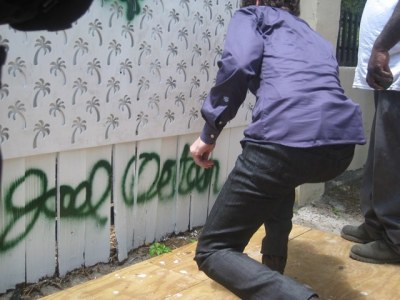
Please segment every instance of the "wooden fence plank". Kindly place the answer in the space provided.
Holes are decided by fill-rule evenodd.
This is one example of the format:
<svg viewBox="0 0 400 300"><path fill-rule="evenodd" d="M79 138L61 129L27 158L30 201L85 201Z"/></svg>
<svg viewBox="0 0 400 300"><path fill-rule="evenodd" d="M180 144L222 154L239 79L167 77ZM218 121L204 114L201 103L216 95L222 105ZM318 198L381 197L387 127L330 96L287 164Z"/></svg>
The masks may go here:
<svg viewBox="0 0 400 300"><path fill-rule="evenodd" d="M26 206L36 203L26 215L26 221L27 227L33 226L26 238L26 282L35 282L43 277L55 275L56 267L56 246L55 242L56 220L56 181L55 177L56 163L56 154L47 154L43 155L30 157L26 159L26 167L27 173L26 184Z"/></svg>
<svg viewBox="0 0 400 300"><path fill-rule="evenodd" d="M159 178L158 192L157 221L155 238L157 241L174 232L175 228L177 215L176 214L176 204L177 198L176 194L177 190L177 171L180 155L177 151L177 137L170 137L162 140L162 150L160 153L160 158L162 169Z"/></svg>
<svg viewBox="0 0 400 300"><path fill-rule="evenodd" d="M136 196L135 184L136 172L136 143L126 143L115 145L113 158L114 172L114 183L113 187L114 203L114 218L115 230L118 246L118 260L121 261L125 260L128 256L128 252L134 248L133 235L135 222L134 221L134 203Z"/></svg>
<svg viewBox="0 0 400 300"><path fill-rule="evenodd" d="M159 154L161 151L161 139L155 140L146 140L138 143L137 153L138 157L137 183L138 191L137 200L135 204L135 219L134 242L134 248L138 247L144 244L153 242L155 238L158 197L156 191L157 181L160 170L160 158Z"/></svg>
<svg viewBox="0 0 400 300"><path fill-rule="evenodd" d="M188 148L195 140L198 136L198 134L192 134L188 135L180 136L178 140L178 154L180 157L178 160L178 174L177 172L178 183L176 208L177 216L175 233L187 231L192 228L201 221L199 220L203 211L206 218L207 213L207 207L208 199L201 199L195 189L196 179L196 169L195 171L193 160L190 155Z"/></svg>
<svg viewBox="0 0 400 300"><path fill-rule="evenodd" d="M7 289L14 288L15 284L20 283L25 281L25 245L24 236L26 228L25 217L20 214L14 216L7 206L7 203L13 207L23 207L25 204L25 184L23 180L25 172L25 158L7 160L3 162L2 183L0 207L0 284L0 293L6 292ZM15 192L9 194L9 187L18 180L22 180Z"/></svg>
<svg viewBox="0 0 400 300"><path fill-rule="evenodd" d="M59 154L58 167L58 191L60 195L58 198L58 225L57 229L58 247L58 259L60 276L64 276L69 271L84 265L85 237L85 223L83 217L77 208L83 206L86 200L86 190L81 185L86 179L86 150L73 151L63 152Z"/></svg>
<svg viewBox="0 0 400 300"><path fill-rule="evenodd" d="M209 186L207 178L212 176L215 172L215 169L206 170L202 168L196 166L189 152L188 154L188 160L186 164L186 177L187 184L190 189L190 229L204 225L207 217L208 202L209 194ZM181 142L185 141L185 144L189 146L198 138L198 134L195 135L187 135L182 137Z"/></svg>
<svg viewBox="0 0 400 300"><path fill-rule="evenodd" d="M108 184L111 180L111 146L83 150L64 152L60 154L59 159L58 181L60 197L58 213L59 213L58 244L59 270L61 277L67 272L86 264L90 265L102 261L107 261L109 254L110 202L111 188Z"/></svg>
<svg viewBox="0 0 400 300"><path fill-rule="evenodd" d="M178 181L176 210L177 216L176 224L175 233L183 232L187 231L190 227L190 214L192 210L191 207L191 195L187 193L188 188L186 179L185 168L187 169L192 161L188 161L179 157L178 171L177 174ZM178 153L184 153L185 146L190 145L198 136L198 134L179 136L178 141ZM183 163L186 161L186 164Z"/></svg>
<svg viewBox="0 0 400 300"><path fill-rule="evenodd" d="M85 266L91 266L100 262L108 262L110 251L110 227L111 217L110 213L111 207L111 191L112 177L111 158L112 146L106 146L89 149L87 149L86 164L87 172L86 172L91 192L87 195L91 197L87 200L87 204L91 206L87 210L87 216L85 219Z"/></svg>

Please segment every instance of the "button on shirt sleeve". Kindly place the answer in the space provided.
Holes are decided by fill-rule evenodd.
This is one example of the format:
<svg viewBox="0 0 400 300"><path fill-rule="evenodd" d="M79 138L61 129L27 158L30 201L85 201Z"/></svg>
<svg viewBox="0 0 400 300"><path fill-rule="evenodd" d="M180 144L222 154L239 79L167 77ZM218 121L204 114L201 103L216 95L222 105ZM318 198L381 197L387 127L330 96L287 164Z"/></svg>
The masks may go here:
<svg viewBox="0 0 400 300"><path fill-rule="evenodd" d="M225 46L221 59L218 63L219 69L217 73L216 84L210 91L205 101L201 110L202 115L206 122L201 135L201 140L208 144L214 144L217 138L224 127L230 120L234 118L240 106L245 99L250 81L259 75L262 60L263 50L263 39L257 28L258 18L254 8L245 8L237 11L231 19L226 37Z"/></svg>

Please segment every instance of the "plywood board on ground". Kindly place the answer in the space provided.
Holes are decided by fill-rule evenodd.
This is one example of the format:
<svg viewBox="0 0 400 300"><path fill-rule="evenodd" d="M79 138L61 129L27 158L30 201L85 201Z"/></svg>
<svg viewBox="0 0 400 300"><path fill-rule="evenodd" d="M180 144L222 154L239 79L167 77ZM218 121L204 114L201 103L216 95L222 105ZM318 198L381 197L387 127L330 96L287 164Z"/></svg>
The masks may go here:
<svg viewBox="0 0 400 300"><path fill-rule="evenodd" d="M322 299L331 300L392 300L399 299L400 291L400 265L379 265L367 264L355 261L349 258L348 254L352 244L336 235L295 225L290 236L289 249L289 257L285 275L311 286L319 293ZM196 243L177 249L170 253L131 266L102 277L49 296L44 299L148 299L152 300L165 299L238 299L226 289L208 278L198 270L193 259ZM245 251L252 257L259 260L261 256L259 251L265 228L261 228L251 240Z"/></svg>

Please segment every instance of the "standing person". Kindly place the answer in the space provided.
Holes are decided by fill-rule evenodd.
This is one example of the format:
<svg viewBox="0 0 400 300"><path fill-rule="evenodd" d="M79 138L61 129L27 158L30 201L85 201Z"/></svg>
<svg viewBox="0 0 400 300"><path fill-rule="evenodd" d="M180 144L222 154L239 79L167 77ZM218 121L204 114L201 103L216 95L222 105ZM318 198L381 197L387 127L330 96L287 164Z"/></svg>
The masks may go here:
<svg viewBox="0 0 400 300"><path fill-rule="evenodd" d="M374 89L375 103L375 114L371 132L369 149L360 196L362 212L365 220L361 225L357 226L346 225L342 230L341 234L343 238L361 244L352 246L349 257L360 261L372 263L395 263L400 262L400 107L400 0L368 0L365 6L360 27L359 52L357 67L353 87L364 89Z"/></svg>
<svg viewBox="0 0 400 300"><path fill-rule="evenodd" d="M299 0L285 0L281 1L265 0L256 6L254 1L246 1L245 5L235 13L229 25L223 54L220 62L215 85L211 90L202 108L202 113L205 123L201 136L191 145L190 151L195 163L204 168L212 168L213 162L209 157L215 146L218 136L227 122L233 118L245 98L248 89L257 96L251 123L244 132L244 138L241 142L243 150L222 189L208 218L198 242L195 259L200 269L210 277L243 299L278 299L297 300L318 299L317 294L308 287L270 269L271 259L265 259L266 265L259 263L243 253L245 247L254 233L265 223L268 233L263 242L262 256L286 261L288 238L292 225L292 218L296 187L304 183L324 182L335 177L344 171L351 162L356 144L365 144L360 108L345 96L338 77L338 66L331 45L299 18Z"/></svg>

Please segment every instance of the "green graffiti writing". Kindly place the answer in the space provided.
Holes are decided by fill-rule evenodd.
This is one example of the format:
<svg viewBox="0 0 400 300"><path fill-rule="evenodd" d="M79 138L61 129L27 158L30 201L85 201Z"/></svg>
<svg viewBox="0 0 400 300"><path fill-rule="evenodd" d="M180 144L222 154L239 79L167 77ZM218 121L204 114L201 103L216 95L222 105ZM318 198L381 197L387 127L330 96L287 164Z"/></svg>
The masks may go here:
<svg viewBox="0 0 400 300"><path fill-rule="evenodd" d="M0 253L8 250L14 247L26 237L31 231L42 213L47 218L54 219L56 215L55 206L56 192L56 188L48 189L48 179L46 175L43 171L36 169L29 169L9 187L5 195L5 212L10 217L8 222L0 233ZM110 194L111 188L111 167L110 163L104 160L99 160L92 169L89 175L89 179L79 184L75 190L72 186L60 185L60 218L85 218L90 217L95 219L100 225L104 225L107 221L108 217L102 217L97 214L97 210L106 200ZM33 180L37 182L40 189L39 196L33 199L28 199L23 207L16 204L18 189L26 187L22 184L29 180ZM100 175L102 170L108 178L108 183L99 199L93 199L93 189L98 187L93 186L96 176ZM23 221L22 217L27 217L23 220L28 222L22 231L13 237L9 237L15 228L14 228L19 221Z"/></svg>
<svg viewBox="0 0 400 300"><path fill-rule="evenodd" d="M189 145L186 144L182 152L179 162L179 180L176 193L177 167L177 161L173 160L166 160L162 167L160 164L160 158L158 154L154 153L143 153L139 155L139 164L138 176L140 178L144 171L150 167L155 166L156 171L147 189L142 189L138 193L136 203L141 204L158 197L161 202L169 199L173 199L176 194L183 195L187 195L194 191L201 193L207 191L213 182L213 194L219 191L218 179L219 175L219 162L214 159L214 167L210 169L202 169L195 164L189 154ZM135 195L134 191L135 183L135 171L134 167L137 162L136 155L127 164L123 177L121 189L124 202L131 207L135 201Z"/></svg>
<svg viewBox="0 0 400 300"><path fill-rule="evenodd" d="M121 192L124 203L128 206L132 206L136 203L140 205L158 197L159 201L174 199L176 195L187 195L195 191L202 193L207 192L212 185L212 193L216 194L220 188L218 182L220 168L218 161L214 160L214 168L205 170L195 165L189 153L189 144L184 146L179 160L167 159L161 166L161 157L155 153L141 153L138 158L136 154L128 160L122 178ZM24 240L34 227L36 223L41 216L53 221L56 217L57 187L49 188L47 175L40 169L28 169L24 175L16 179L5 191L4 206L5 217L4 225L0 231L0 253L8 251ZM105 160L100 160L92 168L89 173L88 179L74 187L67 185L59 185L60 218L82 220L89 218L94 219L100 226L104 226L108 220L108 216L101 216L98 212L100 208L111 196L113 173L111 163ZM26 200L24 205L18 205L19 194L25 190L27 182L35 183L37 197ZM150 170L151 179L146 181L148 185L140 181L141 176ZM100 187L96 185L96 178L106 179L107 183ZM101 189L100 196L94 196L94 189ZM135 180L140 183L140 189L135 192Z"/></svg>
<svg viewBox="0 0 400 300"><path fill-rule="evenodd" d="M140 2L143 0L104 0L104 2L113 2L114 6L116 3L118 6L118 2L121 2L126 11L126 16L128 21L132 21L133 20L135 16L139 15L141 9L140 4Z"/></svg>

